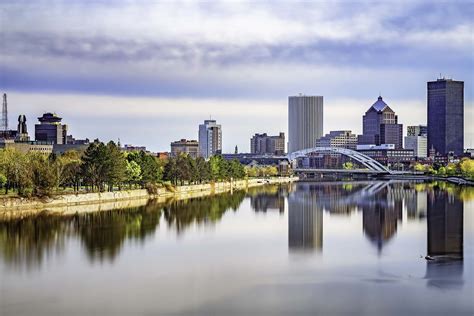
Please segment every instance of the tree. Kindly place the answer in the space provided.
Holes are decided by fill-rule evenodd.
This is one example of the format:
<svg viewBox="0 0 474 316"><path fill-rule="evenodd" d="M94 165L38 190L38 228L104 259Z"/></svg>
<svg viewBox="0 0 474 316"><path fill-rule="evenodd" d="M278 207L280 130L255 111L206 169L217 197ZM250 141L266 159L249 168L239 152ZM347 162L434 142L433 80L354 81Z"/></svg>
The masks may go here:
<svg viewBox="0 0 474 316"><path fill-rule="evenodd" d="M140 166L141 170L141 180L142 188L147 183L154 183L158 182L162 179L163 175L162 168L158 162L157 158L152 156L142 151L138 152L132 152L127 155L127 161L134 161Z"/></svg>
<svg viewBox="0 0 474 316"><path fill-rule="evenodd" d="M177 185L178 177L178 170L176 160L177 159L173 157L169 159L168 160L168 161L164 168L164 179L171 182L173 185Z"/></svg>
<svg viewBox="0 0 474 316"><path fill-rule="evenodd" d="M56 189L58 185L58 177L55 157L47 158L43 155L38 153L33 153L28 155L29 164L31 169L32 194L36 196L51 196Z"/></svg>
<svg viewBox="0 0 474 316"><path fill-rule="evenodd" d="M425 172L426 170L426 166L420 163L415 163L414 168L415 171L420 172Z"/></svg>
<svg viewBox="0 0 474 316"><path fill-rule="evenodd" d="M84 179L86 184L90 185L91 189L97 188L100 192L104 191L104 185L107 180L108 175L107 150L106 146L102 142L95 141L89 145L84 154L82 158L83 162L81 170Z"/></svg>
<svg viewBox="0 0 474 316"><path fill-rule="evenodd" d="M118 185L120 189L122 183L126 181L127 177L126 175L127 161L122 153L115 143L112 141L107 144L106 159L105 164L107 182L109 187L109 191L112 191L114 186Z"/></svg>
<svg viewBox="0 0 474 316"><path fill-rule="evenodd" d="M461 160L460 164L460 168L462 175L468 178L473 179L474 177L474 160L468 158L464 158L466 159Z"/></svg>
<svg viewBox="0 0 474 316"><path fill-rule="evenodd" d="M197 177L197 182L202 183L208 181L210 178L210 167L203 157L197 157L195 161Z"/></svg>
<svg viewBox="0 0 474 316"><path fill-rule="evenodd" d="M354 164L352 162L348 161L347 163L346 161L343 165L343 169L347 170L351 170L354 169Z"/></svg>
<svg viewBox="0 0 474 316"><path fill-rule="evenodd" d="M134 161L127 161L126 170L126 178L130 188L132 184L136 184L142 179L141 176L141 169L139 165Z"/></svg>

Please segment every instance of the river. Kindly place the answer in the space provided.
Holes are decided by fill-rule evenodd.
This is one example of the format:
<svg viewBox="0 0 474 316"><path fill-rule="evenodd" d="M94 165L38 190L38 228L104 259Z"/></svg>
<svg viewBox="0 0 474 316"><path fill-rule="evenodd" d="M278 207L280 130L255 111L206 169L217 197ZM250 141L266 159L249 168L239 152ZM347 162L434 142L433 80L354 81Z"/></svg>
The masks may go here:
<svg viewBox="0 0 474 316"><path fill-rule="evenodd" d="M474 239L474 193L471 189L443 183L418 183L398 181L302 183L288 185L272 185L202 198L160 204L150 201L144 207L65 216L42 214L20 219L0 222L0 315L326 315L474 315L473 269Z"/></svg>

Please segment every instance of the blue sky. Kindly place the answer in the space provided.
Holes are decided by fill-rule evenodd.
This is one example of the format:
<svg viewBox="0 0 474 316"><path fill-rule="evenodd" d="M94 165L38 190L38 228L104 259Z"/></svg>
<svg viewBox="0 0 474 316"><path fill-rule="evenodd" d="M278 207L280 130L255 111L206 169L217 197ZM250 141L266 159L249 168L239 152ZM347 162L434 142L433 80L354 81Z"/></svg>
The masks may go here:
<svg viewBox="0 0 474 316"><path fill-rule="evenodd" d="M399 114L399 121L405 125L426 123L426 81L434 80L441 74L465 82L465 147L474 147L473 110L474 54L474 1L378 1L286 2L268 1L238 2L79 1L1 1L0 9L0 90L9 94L10 122L21 113L27 114L30 132L33 132L33 121L45 111L54 111L63 116L75 136L107 140L120 138L123 143L148 146L151 150L169 150L170 141L182 138L196 139L198 126L201 121L211 116L223 124L223 151L233 151L235 144L243 151L249 151L249 139L254 133L287 131L287 97L301 92L310 95L323 95L325 99L324 130L350 129L357 133L361 131L361 116L381 92L386 102Z"/></svg>

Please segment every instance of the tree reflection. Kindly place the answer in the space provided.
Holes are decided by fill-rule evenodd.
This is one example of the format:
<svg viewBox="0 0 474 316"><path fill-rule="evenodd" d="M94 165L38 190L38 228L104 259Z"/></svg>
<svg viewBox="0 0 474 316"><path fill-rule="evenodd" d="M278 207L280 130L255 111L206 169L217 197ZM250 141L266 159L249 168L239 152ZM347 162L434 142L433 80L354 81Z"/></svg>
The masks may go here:
<svg viewBox="0 0 474 316"><path fill-rule="evenodd" d="M176 201L160 204L152 200L142 207L71 215L65 216L45 213L20 219L0 222L0 255L2 259L8 266L32 268L41 266L47 257L53 253L62 254L65 250L67 242L72 238L79 239L88 257L91 262L108 260L112 261L116 259L127 240L139 241L143 243L148 237L153 235L159 225L163 213L169 227L174 227L179 234L183 233L185 229L194 223L201 224L214 223L220 220L225 212L229 209L237 210L245 196L245 191L236 191L232 194L228 193L215 195L210 197Z"/></svg>
<svg viewBox="0 0 474 316"><path fill-rule="evenodd" d="M41 264L48 257L54 254L58 254L64 251L66 240L72 234L73 230L69 222L65 222L63 218L56 216L52 216L42 213L36 216L2 222L0 222L0 253L4 261L11 266L18 267L24 266L28 269Z"/></svg>
<svg viewBox="0 0 474 316"><path fill-rule="evenodd" d="M179 234L185 231L187 227L193 224L212 223L219 221L228 209L237 210L245 197L245 191L234 191L232 194L228 193L219 194L209 197L198 198L186 200L175 201L167 204L163 209L165 219L169 226L170 227L174 227Z"/></svg>

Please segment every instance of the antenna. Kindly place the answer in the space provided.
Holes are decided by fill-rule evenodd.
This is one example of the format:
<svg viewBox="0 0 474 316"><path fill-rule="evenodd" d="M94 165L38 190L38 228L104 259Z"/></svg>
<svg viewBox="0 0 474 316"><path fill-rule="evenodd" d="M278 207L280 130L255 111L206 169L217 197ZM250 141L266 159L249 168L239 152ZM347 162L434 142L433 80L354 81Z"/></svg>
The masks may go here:
<svg viewBox="0 0 474 316"><path fill-rule="evenodd" d="M8 115L7 98L7 94L5 93L4 92L3 96L2 115L0 127L4 131L8 130Z"/></svg>

